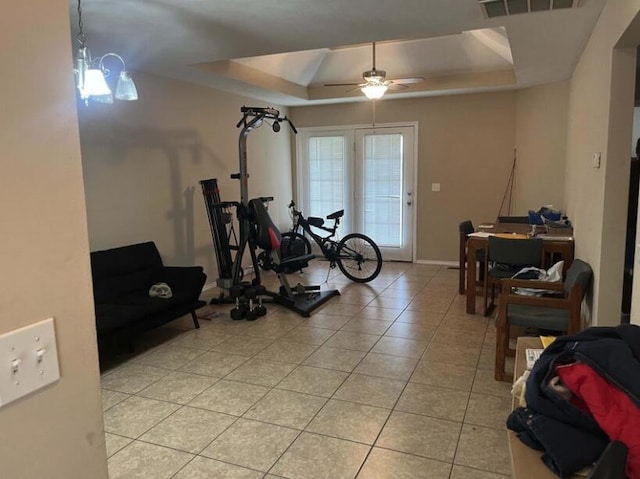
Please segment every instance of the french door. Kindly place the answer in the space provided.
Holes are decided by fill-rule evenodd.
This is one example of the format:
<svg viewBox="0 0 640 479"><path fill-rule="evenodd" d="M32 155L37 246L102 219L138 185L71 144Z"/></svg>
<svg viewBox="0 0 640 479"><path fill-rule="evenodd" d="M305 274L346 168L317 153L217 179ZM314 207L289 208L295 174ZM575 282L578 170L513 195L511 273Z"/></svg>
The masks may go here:
<svg viewBox="0 0 640 479"><path fill-rule="evenodd" d="M357 129L355 133L355 183L354 202L358 229L377 243L386 260L412 261L413 215L413 127L398 127L393 128Z"/></svg>
<svg viewBox="0 0 640 479"><path fill-rule="evenodd" d="M298 198L305 215L324 217L335 210L344 209L345 213L340 231L344 235L350 232L364 233L377 243L385 260L412 261L414 185L414 126L396 127L354 128L339 130L317 129L303 130L298 137Z"/></svg>

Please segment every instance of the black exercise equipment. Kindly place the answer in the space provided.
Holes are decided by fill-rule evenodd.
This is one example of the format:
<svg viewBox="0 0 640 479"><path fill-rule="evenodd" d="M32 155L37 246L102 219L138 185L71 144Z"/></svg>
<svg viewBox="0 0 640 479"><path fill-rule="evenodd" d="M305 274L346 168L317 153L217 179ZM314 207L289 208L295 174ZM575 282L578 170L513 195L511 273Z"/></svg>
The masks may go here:
<svg viewBox="0 0 640 479"><path fill-rule="evenodd" d="M320 286L306 286L299 284L292 288L289 283L286 275L299 271L308 266L308 262L316 257L312 254L305 254L298 256L290 256L283 259L281 255L282 235L271 219L263 201L254 199L249 202L249 207L255 226L255 239L256 245L263 250L258 257L258 263L261 269L274 271L277 275L281 285L279 293L273 297L277 302L308 318L310 312L334 296L339 295L338 290L320 291Z"/></svg>
<svg viewBox="0 0 640 479"><path fill-rule="evenodd" d="M232 268L233 262L231 251L237 248L237 238L233 229L232 216L227 207L222 207L219 189L216 178L199 181L200 183L206 207L218 266L218 271L217 286L222 289L230 289L233 285ZM233 239L234 244L230 244Z"/></svg>
<svg viewBox="0 0 640 479"><path fill-rule="evenodd" d="M218 287L223 290L219 298L214 298L213 302L233 302L237 306L231 310L231 318L253 320L266 314L266 309L262 304L262 298L266 297L306 317L315 309L332 297L341 294L336 290L320 292L320 287L298 285L292 289L285 275L302 270L314 256L309 254L293 255L283 259L280 253L282 237L269 216L266 206L274 197L262 197L249 200L248 193L247 151L246 138L251 131L270 121L274 132L280 131L280 123L287 122L295 134L296 129L287 117L280 117L279 111L273 108L242 106L242 118L236 126L242 128L239 137L239 172L231 174L231 178L240 180L240 202L222 202L216 179L200 181L205 201L219 269ZM261 269L274 271L278 277L281 285L279 293L269 291L261 285ZM243 275L242 264L245 248L249 252L255 278L249 283L241 281ZM230 207L235 207L239 236L235 235ZM256 255L256 248L262 249L260 256ZM259 303L254 306L254 299ZM226 298L224 291L228 291Z"/></svg>

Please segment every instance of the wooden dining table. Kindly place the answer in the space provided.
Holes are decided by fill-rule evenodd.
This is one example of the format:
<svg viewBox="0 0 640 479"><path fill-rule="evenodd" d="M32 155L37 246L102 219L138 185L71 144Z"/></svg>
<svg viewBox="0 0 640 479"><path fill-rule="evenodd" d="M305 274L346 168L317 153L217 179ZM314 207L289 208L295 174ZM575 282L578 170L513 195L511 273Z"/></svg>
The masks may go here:
<svg viewBox="0 0 640 479"><path fill-rule="evenodd" d="M475 279L477 275L477 253L480 249L485 251L485 258L488 258L488 237L495 234L503 236L507 234L513 234L514 238L530 234L533 226L527 224L513 223L486 223L478 226L477 231L469 235L467 242L467 265L466 288L466 313L475 315L476 309L476 283ZM564 275L574 259L574 246L573 231L569 228L566 233L562 230L553 234L539 234L535 236L543 239L543 255L546 261L542 266L548 268L551 264L551 260L546 259L559 257L564 260L563 271Z"/></svg>

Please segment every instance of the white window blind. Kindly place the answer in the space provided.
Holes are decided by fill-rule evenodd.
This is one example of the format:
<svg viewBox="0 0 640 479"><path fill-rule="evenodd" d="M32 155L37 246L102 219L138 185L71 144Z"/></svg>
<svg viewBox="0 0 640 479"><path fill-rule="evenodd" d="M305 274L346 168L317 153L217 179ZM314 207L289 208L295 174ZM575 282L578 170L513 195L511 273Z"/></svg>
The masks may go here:
<svg viewBox="0 0 640 479"><path fill-rule="evenodd" d="M403 139L402 134L377 134L365 136L364 157L364 233L374 239L379 246L392 247L401 247L403 236L402 205Z"/></svg>
<svg viewBox="0 0 640 479"><path fill-rule="evenodd" d="M308 207L308 216L315 216L324 217L329 214L344 207L345 177L345 136L321 136L309 138L308 193L309 202Z"/></svg>

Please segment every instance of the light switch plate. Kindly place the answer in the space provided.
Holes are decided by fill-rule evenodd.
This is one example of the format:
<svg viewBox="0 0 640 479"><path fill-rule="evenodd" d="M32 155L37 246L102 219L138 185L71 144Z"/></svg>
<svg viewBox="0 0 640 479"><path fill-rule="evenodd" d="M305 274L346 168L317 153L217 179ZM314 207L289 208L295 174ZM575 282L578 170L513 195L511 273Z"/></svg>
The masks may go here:
<svg viewBox="0 0 640 479"><path fill-rule="evenodd" d="M54 319L50 318L43 321L0 335L0 407L27 395L58 380L60 377L54 326Z"/></svg>
<svg viewBox="0 0 640 479"><path fill-rule="evenodd" d="M439 192L440 190L440 183L433 183L431 184L432 190L432 192Z"/></svg>

